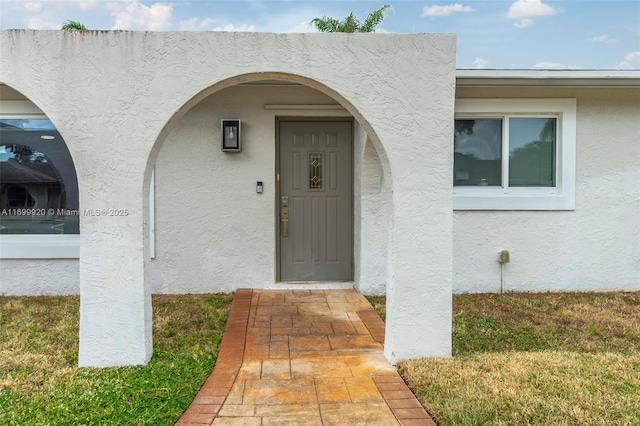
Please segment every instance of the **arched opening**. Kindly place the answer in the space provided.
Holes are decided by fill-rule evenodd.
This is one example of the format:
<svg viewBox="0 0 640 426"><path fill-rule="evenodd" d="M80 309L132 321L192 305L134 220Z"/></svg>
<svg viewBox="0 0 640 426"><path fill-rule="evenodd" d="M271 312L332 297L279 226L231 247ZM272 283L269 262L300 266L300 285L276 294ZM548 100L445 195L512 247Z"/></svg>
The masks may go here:
<svg viewBox="0 0 640 426"><path fill-rule="evenodd" d="M152 190L153 221L147 229L155 246L155 257L146 262L146 277L153 293L202 293L234 290L241 287L270 288L279 283L278 256L280 210L278 156L279 121L296 120L304 122L347 121L352 123L353 182L351 190L354 196L350 219L353 223L353 243L349 250L353 264L350 279L341 288L352 286L366 293L385 292L386 268L376 271L368 270L385 264L386 256L372 260L362 257L371 255L369 240L373 225L361 226L362 163L375 162L380 175L384 172L385 189L390 181L390 174L385 152L368 123L344 98L322 84L302 77L277 73L238 76L209 87L186 103L165 126L157 140L148 163L148 189ZM221 120L232 118L242 120L242 152L230 154L221 150ZM376 256L387 248L388 226L376 230L377 245ZM389 222L390 209L379 209L377 221ZM378 276L375 286L361 281ZM261 192L256 191L258 182L262 183ZM381 197L382 202L390 202L389 198ZM149 178L153 170L153 185Z"/></svg>
<svg viewBox="0 0 640 426"><path fill-rule="evenodd" d="M79 223L80 219L78 181L75 166L66 142L50 118L31 100L15 89L0 82L0 211L1 257L3 278L0 293L12 295L63 294L79 294Z"/></svg>
<svg viewBox="0 0 640 426"><path fill-rule="evenodd" d="M344 109L375 147L384 171L393 170L392 182L388 252L387 257L387 291L393 304L387 322L388 358L399 359L410 353L446 353L448 342L450 283L451 238L450 139L455 83L454 37L441 35L371 36L247 33L183 33L177 39L175 33L93 32L85 36L58 33L10 32L3 34L3 52L16 52L15 59L2 64L2 79L42 106L69 139L70 151L77 156L83 206L89 209L113 208L126 210L127 216L82 217L82 256L79 269L82 290L79 364L95 366L146 363L151 355L151 293L155 279L150 264L150 177L164 143L186 115L202 101L226 88L271 81L294 83L319 92ZM260 160L250 148L239 154L227 154L220 168L236 191L224 190L237 196L225 203L218 192L209 192L187 205L190 214L170 225L178 227L197 218L199 201L211 198L218 201L213 208L243 222L212 221L239 240L271 242L269 251L227 250L224 245L210 253L201 243L189 248L191 253L206 253L199 263L211 262L241 277L254 260L274 271L269 278L275 281L276 196L268 196L276 177L263 175L264 168L247 171L241 159ZM298 98L289 109L279 100L276 116L331 117L334 112L305 110L306 99ZM433 335L436 344L415 341L415 334L426 321L445 332ZM261 132L248 120L242 120L243 135L253 132L255 140L274 144L274 132ZM31 51L49 62L47 78L43 80L39 68L29 67ZM206 183L191 181L187 187L206 189ZM223 105L228 118L239 118L228 105ZM213 142L221 136L215 125L209 139ZM275 153L265 161L274 171ZM262 196L255 190L258 180L264 183ZM424 258L431 260L434 267L427 266ZM260 111L273 111L260 104ZM123 90L113 90L115 81ZM427 71L432 78L420 78Z"/></svg>

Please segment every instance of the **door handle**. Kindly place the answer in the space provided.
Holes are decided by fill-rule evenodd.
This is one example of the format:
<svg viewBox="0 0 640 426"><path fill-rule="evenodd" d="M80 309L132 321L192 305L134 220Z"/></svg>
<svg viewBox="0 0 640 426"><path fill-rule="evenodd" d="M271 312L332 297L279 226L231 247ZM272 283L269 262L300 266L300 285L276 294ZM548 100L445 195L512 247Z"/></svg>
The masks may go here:
<svg viewBox="0 0 640 426"><path fill-rule="evenodd" d="M281 233L282 237L288 237L288 230L289 212L289 208L287 207L282 207L281 214L281 222L282 220Z"/></svg>

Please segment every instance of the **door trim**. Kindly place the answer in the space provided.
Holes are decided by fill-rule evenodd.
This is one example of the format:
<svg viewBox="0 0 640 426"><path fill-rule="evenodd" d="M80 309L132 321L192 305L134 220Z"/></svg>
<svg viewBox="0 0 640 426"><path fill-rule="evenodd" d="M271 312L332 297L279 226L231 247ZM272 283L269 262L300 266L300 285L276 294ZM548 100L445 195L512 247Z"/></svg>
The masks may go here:
<svg viewBox="0 0 640 426"><path fill-rule="evenodd" d="M354 189L355 177L353 174L355 169L354 164L355 157L354 153L355 137L355 121L353 117L335 116L310 117L308 116L275 116L275 170L274 183L275 181L274 220L275 256L274 255L275 267L275 284L299 284L303 285L308 284L325 284L329 285L337 283L353 283L355 271L355 239L354 196L355 192ZM351 230L351 279L337 282L321 281L281 281L281 267L280 256L281 252L280 233L280 126L281 122L351 122L351 171L352 175L351 196L352 201L351 208L351 219L352 223Z"/></svg>

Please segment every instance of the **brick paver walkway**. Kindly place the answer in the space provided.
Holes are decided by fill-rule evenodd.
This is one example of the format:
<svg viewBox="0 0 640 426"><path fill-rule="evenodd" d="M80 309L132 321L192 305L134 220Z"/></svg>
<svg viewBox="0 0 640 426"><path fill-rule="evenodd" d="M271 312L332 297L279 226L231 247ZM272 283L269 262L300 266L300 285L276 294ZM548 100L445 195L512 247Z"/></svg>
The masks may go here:
<svg viewBox="0 0 640 426"><path fill-rule="evenodd" d="M243 289L236 292L215 368L177 424L182 425L435 425L383 354L384 324L363 296L352 290L304 290L284 291Z"/></svg>

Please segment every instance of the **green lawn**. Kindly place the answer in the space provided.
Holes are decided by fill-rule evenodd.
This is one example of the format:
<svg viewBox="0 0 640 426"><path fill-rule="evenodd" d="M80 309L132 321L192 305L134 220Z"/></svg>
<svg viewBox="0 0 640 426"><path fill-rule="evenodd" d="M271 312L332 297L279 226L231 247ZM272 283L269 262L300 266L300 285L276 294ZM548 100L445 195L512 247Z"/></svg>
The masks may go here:
<svg viewBox="0 0 640 426"><path fill-rule="evenodd" d="M403 362L399 365L402 374L425 408L440 425L640 425L640 293L575 293L454 295L453 358L417 359ZM371 303L384 315L384 299L376 298Z"/></svg>
<svg viewBox="0 0 640 426"><path fill-rule="evenodd" d="M225 295L201 296L153 296L153 315L154 355L148 366L99 369L77 368L79 299L75 297L0 297L0 425L58 425L62 424L111 425L172 425L188 405L214 365L218 346L225 324L232 297Z"/></svg>
<svg viewBox="0 0 640 426"><path fill-rule="evenodd" d="M400 363L401 372L427 410L440 425L511 425L515 424L606 425L640 425L640 293L585 293L513 294L501 295L454 295L453 358L418 359ZM0 425L92 424L99 425L171 425L188 405L197 390L212 369L232 297L225 295L201 296L154 296L154 355L148 366L104 369L77 368L78 297L0 297ZM384 319L385 299L379 297L370 299Z"/></svg>

